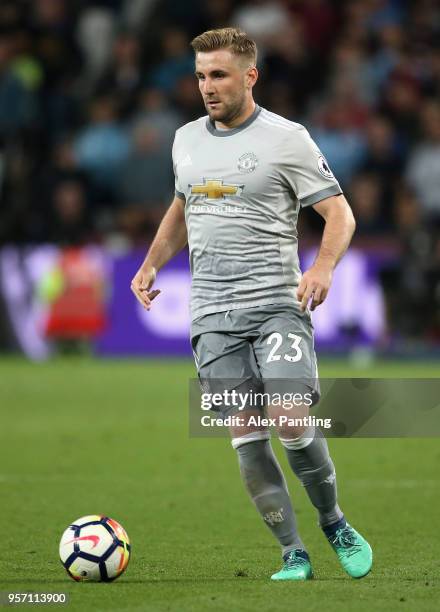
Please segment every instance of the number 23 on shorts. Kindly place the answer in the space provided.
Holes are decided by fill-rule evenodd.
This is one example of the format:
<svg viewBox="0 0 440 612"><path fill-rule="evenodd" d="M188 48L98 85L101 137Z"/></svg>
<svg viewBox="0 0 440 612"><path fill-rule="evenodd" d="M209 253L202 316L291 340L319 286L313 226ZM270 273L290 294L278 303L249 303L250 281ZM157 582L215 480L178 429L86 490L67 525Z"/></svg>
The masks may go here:
<svg viewBox="0 0 440 612"><path fill-rule="evenodd" d="M292 333L287 333L287 338L293 341L290 345L290 349L288 353L284 353L279 349L283 343L283 337L281 333L277 332L272 332L266 342L266 343L272 347L266 360L266 363L283 360L293 363L300 361L303 355L300 345L302 338L296 334Z"/></svg>

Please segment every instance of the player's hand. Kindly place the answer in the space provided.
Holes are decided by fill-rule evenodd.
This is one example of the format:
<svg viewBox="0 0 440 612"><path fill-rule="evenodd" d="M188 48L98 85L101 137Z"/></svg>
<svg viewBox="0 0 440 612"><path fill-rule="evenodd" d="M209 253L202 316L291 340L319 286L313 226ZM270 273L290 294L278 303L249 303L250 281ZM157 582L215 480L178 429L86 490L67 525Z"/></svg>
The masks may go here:
<svg viewBox="0 0 440 612"><path fill-rule="evenodd" d="M317 265L315 264L303 274L300 284L297 290L297 297L300 302L301 311L305 311L310 300L311 300L311 309L312 311L326 299L332 280L332 270L326 267Z"/></svg>
<svg viewBox="0 0 440 612"><path fill-rule="evenodd" d="M156 269L152 266L141 266L131 282L131 289L140 303L145 309L150 310L152 301L160 294L160 290L156 290L150 291L151 288L156 278Z"/></svg>

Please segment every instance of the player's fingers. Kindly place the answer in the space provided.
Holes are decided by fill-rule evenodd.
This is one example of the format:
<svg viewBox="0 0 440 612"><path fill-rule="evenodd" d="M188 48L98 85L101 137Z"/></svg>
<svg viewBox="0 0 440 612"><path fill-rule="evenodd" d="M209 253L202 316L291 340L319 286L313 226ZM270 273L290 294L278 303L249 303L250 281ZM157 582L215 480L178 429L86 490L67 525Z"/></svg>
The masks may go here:
<svg viewBox="0 0 440 612"><path fill-rule="evenodd" d="M153 279L145 280L143 280L140 284L139 289L142 291L149 291L153 283Z"/></svg>
<svg viewBox="0 0 440 612"><path fill-rule="evenodd" d="M148 291L151 287L153 283L153 279L143 277L139 282L139 290L142 291Z"/></svg>
<svg viewBox="0 0 440 612"><path fill-rule="evenodd" d="M160 290L156 289L147 294L148 297L150 301L153 301L161 292Z"/></svg>
<svg viewBox="0 0 440 612"><path fill-rule="evenodd" d="M301 301L302 299L307 286L307 282L305 278L306 277L303 277L298 287L297 292L297 297L298 301Z"/></svg>
<svg viewBox="0 0 440 612"><path fill-rule="evenodd" d="M310 299L314 289L312 285L308 285L306 289L302 298L301 303L301 311L305 311L307 307L307 305Z"/></svg>
<svg viewBox="0 0 440 612"><path fill-rule="evenodd" d="M131 283L131 289L137 298L144 308L149 308L150 306L150 299L145 291L142 291L140 287L141 283L140 282L135 280L135 281Z"/></svg>
<svg viewBox="0 0 440 612"><path fill-rule="evenodd" d="M325 300L327 297L329 290L329 288L322 288L320 298L320 304L322 304Z"/></svg>
<svg viewBox="0 0 440 612"><path fill-rule="evenodd" d="M132 284L131 288L134 294L142 306L148 310L151 308L151 302L162 292L157 289L147 293L143 290L141 288L137 288L135 284Z"/></svg>
<svg viewBox="0 0 440 612"><path fill-rule="evenodd" d="M322 300L323 289L319 287L317 287L314 291L312 297L311 308L312 312L318 305L322 303L323 299Z"/></svg>
<svg viewBox="0 0 440 612"><path fill-rule="evenodd" d="M143 293L142 293L136 288L137 287L133 285L132 284L131 289L135 296L143 307L149 309L150 305L150 299L149 299L147 294Z"/></svg>

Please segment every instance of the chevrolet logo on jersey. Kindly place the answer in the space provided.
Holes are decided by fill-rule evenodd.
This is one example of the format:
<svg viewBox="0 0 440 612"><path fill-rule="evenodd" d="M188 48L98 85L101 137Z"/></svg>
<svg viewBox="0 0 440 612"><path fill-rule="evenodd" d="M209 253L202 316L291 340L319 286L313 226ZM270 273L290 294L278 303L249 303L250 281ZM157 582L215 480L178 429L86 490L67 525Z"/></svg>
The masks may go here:
<svg viewBox="0 0 440 612"><path fill-rule="evenodd" d="M230 195L240 195L245 185L233 184L223 184L223 180L215 179L204 179L204 183L200 184L190 184L191 190L191 194L196 195L204 196L208 199L224 199L225 196Z"/></svg>

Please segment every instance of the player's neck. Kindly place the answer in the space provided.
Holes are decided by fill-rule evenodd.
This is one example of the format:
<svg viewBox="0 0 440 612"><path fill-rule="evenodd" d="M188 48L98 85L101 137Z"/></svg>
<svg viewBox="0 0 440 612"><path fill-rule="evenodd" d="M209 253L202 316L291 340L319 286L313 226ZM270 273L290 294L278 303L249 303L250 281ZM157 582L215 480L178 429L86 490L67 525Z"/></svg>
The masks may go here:
<svg viewBox="0 0 440 612"><path fill-rule="evenodd" d="M231 122L225 123L217 121L214 122L215 128L221 130L225 130L232 129L238 127L248 119L254 113L256 108L256 104L252 98L251 98L241 113L235 118Z"/></svg>

